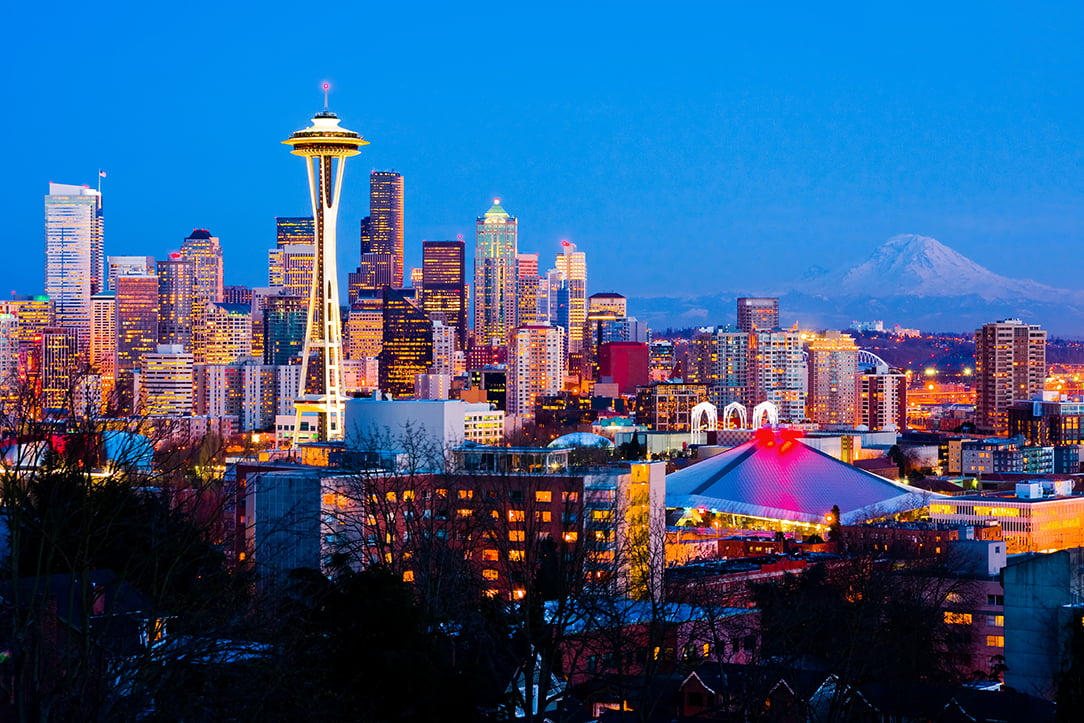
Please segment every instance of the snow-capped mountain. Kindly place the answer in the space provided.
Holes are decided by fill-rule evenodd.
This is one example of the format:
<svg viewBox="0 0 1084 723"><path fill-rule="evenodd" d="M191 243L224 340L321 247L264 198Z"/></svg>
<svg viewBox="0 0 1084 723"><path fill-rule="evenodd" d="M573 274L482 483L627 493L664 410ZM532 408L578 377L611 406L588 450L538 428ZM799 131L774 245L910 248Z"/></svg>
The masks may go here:
<svg viewBox="0 0 1084 723"><path fill-rule="evenodd" d="M826 271L816 266L793 283L774 290L743 288L700 297L663 297L630 299L630 311L657 329L733 323L735 296L780 295L781 321L787 327L796 321L812 328L847 328L852 320L882 319L888 324L898 324L934 331L968 332L989 321L1017 317L1042 326L1055 334L1084 339L1084 292L1061 289L1025 279L1016 279L996 274L931 237L902 233L881 244L866 261L846 270Z"/></svg>
<svg viewBox="0 0 1084 723"><path fill-rule="evenodd" d="M1069 292L1029 280L1012 279L995 273L957 252L933 238L910 234L901 234L893 237L877 248L867 261L844 272L829 274L816 280L801 290L838 298L947 297L976 296L987 301L999 300L1052 302L1078 296L1078 292Z"/></svg>

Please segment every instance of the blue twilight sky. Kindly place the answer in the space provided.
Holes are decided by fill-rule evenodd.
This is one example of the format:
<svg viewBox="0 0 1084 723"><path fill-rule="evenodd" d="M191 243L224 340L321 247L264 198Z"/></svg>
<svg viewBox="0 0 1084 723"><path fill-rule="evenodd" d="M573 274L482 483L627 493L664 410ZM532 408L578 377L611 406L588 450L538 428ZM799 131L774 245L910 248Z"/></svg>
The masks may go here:
<svg viewBox="0 0 1084 723"><path fill-rule="evenodd" d="M357 223L368 209L368 170L394 168L405 175L407 266L420 264L421 239L473 238L473 223L496 195L520 221L520 252L541 252L547 264L565 237L588 253L590 291L615 290L630 295L708 293L726 288L766 293L815 264L831 269L857 264L893 233L931 235L998 272L1077 289L1084 217L1084 2L638 3L200 2L186 3L17 3L5 11L2 119L7 172L3 174L0 289L40 293L43 261L42 202L49 181L92 184L105 168L106 254L166 255L195 227L207 227L224 241L227 283L264 284L276 217L309 213L303 163L279 143L321 108L320 81L333 83L332 110L372 143L347 168L340 228L340 271L357 264Z"/></svg>

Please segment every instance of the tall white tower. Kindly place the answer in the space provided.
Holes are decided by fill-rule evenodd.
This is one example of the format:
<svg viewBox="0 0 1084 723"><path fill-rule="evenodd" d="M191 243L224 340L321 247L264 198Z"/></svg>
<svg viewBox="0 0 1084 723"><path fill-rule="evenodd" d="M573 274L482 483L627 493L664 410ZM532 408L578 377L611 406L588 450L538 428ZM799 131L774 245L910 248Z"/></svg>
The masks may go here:
<svg viewBox="0 0 1084 723"><path fill-rule="evenodd" d="M81 351L86 351L89 345L91 313L91 297L102 290L103 260L103 227L102 196L100 191L84 186L49 183L49 194L45 198L45 239L46 243L45 292L56 303L56 320L58 325L76 330Z"/></svg>
<svg viewBox="0 0 1084 723"><path fill-rule="evenodd" d="M311 127L295 132L284 143L291 146L291 153L305 157L313 212L315 256L308 308L306 332L301 364L299 390L295 401L294 446L300 441L302 414L315 412L319 418L319 440L343 439L344 389L342 371L342 341L336 256L336 227L345 158L359 154L360 146L369 144L359 134L340 127L338 116L326 110L325 96L325 111L314 115Z"/></svg>

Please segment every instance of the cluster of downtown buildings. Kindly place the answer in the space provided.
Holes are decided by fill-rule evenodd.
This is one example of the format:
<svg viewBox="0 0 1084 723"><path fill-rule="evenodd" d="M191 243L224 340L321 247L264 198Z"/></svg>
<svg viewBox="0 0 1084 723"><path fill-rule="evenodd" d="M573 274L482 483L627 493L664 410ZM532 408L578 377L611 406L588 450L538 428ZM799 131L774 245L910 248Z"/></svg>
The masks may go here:
<svg viewBox="0 0 1084 723"><path fill-rule="evenodd" d="M447 540L478 576L485 595L514 603L530 595L538 542L545 541L622 596L657 601L682 589L742 583L753 568L735 572L717 564L729 557L761 558L767 550L796 556L794 563L756 562L757 580L803 571L818 554L869 554L945 562L952 542L967 554L966 573L980 582L980 597L946 601L945 624L973 626L981 638L959 654L985 671L1014 635L1017 684L1043 696L1061 657L1036 653L1034 640L1062 642L1067 625L1081 616L1040 620L1022 601L1076 563L1079 554L1010 559L1008 554L1060 551L1083 543L1084 500L1072 490L1079 463L1081 405L1043 396L1046 332L1013 319L986 325L976 333L976 428L997 437L921 440L951 473L977 473L981 480L920 490L850 465L906 446L908 376L838 331L813 333L781 326L777 298L739 298L735 326L701 328L684 339L655 339L618 292L588 293L587 256L566 240L550 256L520 253L518 220L497 201L476 221L475 240L422 241L422 268L404 268L404 183L399 173L377 170L370 175L370 214L358 224L358 266L349 275L336 326L311 355L315 298L325 304L338 293L315 291L335 271L322 255L321 216L277 218L275 247L268 252L266 287L226 285L221 241L208 230L194 230L168 258L106 255L102 193L89 187L52 184L45 199L45 295L0 301L0 372L7 389L30 389L36 419L53 424L86 417L168 420L187 438L274 433L275 449L233 465L223 492L222 541L232 565L263 565L268 571L323 566L344 548L357 552L357 562L386 564L408 582L420 583L449 571L424 565L415 540ZM628 459L601 469L578 466L568 447L506 444L528 426L545 429L544 442L567 427L595 432L566 442L624 449ZM691 649L729 663L749 662L757 642L704 643L674 629L655 656ZM311 393L313 408L343 405L345 425L337 434L299 401L330 364L341 375L342 401ZM1004 459L1020 461L1022 478L983 488L982 474L1015 472ZM426 442L433 457L403 469L408 446ZM1067 585L1041 592L1059 605L1078 605ZM700 459L671 474L650 456ZM816 547L842 521L850 542ZM1029 469L1021 460L1045 458L1049 447L1050 468Z"/></svg>

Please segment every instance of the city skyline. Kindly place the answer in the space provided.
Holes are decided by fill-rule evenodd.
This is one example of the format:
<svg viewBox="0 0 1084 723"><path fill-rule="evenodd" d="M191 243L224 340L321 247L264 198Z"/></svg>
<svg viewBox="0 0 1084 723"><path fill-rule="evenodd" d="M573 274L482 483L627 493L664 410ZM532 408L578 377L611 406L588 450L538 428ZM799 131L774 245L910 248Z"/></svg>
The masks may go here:
<svg viewBox="0 0 1084 723"><path fill-rule="evenodd" d="M575 25L546 18L500 63L468 50L436 71L430 52L375 81L352 70L400 39L379 39L369 51L336 50L322 66L262 55L245 65L231 48L221 65L178 68L155 55L141 35L129 45L115 42L108 8L79 28L61 19L49 27L56 43L96 58L103 72L126 69L95 98L65 81L16 86L27 104L51 107L42 94L69 98L61 111L43 118L44 131L63 130L71 143L31 155L16 147L4 194L16 211L4 240L13 248L36 248L40 235L40 195L47 182L92 183L101 167L108 228L106 254L168 254L192 228L207 228L222 239L230 282L259 285L262 273L244 260L271 246L275 217L307 214L304 189L276 153L275 140L319 106L318 83L327 76L334 86L330 105L374 141L371 168L396 170L406 178L406 267L420 266L421 241L469 236L470 224L493 196L503 198L523 221L521 247L544 254L565 238L593 259L592 290L619 290L631 296L744 288L751 293L774 293L773 281L797 277L811 264L834 268L863 260L883 239L902 231L933 235L1003 274L1016 271L1013 249L1026 243L1051 254L1070 253L1081 229L1080 49L1062 36L1078 25L1079 7L1041 15L1002 6L980 14L958 9L931 23L920 8L905 16L866 8L818 36L805 36L798 8L779 24L752 10L704 11L705 29L691 28L665 16L650 18L673 58L626 48L619 31L646 33L651 27L637 14L588 9ZM130 105L117 100L139 94L139 113L170 125L171 143L149 164L133 150L144 131L118 119ZM649 256L660 242L677 258L724 250L734 263L704 264L704 272L621 262ZM41 254L19 253L0 280L19 293L39 293ZM344 229L367 214L367 166L348 172L344 190ZM434 7L412 27L426 40L470 27L479 16L448 17ZM232 120L251 129L231 150L201 108L229 108ZM41 67L28 67L15 46L14 77L40 77L67 60L24 53ZM1078 286L1066 265L1036 265L1024 274L1055 285ZM231 8L198 28L212 39L251 18ZM206 93L197 101L168 92L170 78L182 70ZM453 119L483 85L501 87L506 101L485 98L459 122ZM754 262L763 248L786 248L771 271ZM146 34L168 42L193 29L183 23ZM531 10L503 9L510 24L540 21ZM183 187L184 204L162 203L161 185ZM223 165L236 152L252 158L251 166L229 174ZM561 52L597 40L584 58ZM286 31L252 19L271 38ZM133 52L151 57L145 68L131 63ZM550 47L545 65L528 51ZM592 34L606 20L614 37ZM343 243L343 268L357 264ZM237 82L221 71L241 67ZM395 11L374 8L378 21ZM20 8L30 22L38 10Z"/></svg>

